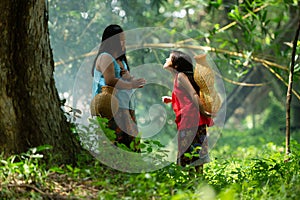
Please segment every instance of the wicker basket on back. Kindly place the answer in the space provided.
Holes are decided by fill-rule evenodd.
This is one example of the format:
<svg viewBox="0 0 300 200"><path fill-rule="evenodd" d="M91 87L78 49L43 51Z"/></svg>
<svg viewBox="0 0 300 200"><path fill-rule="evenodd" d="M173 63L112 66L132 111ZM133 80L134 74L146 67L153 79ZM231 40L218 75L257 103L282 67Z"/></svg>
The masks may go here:
<svg viewBox="0 0 300 200"><path fill-rule="evenodd" d="M215 79L214 81L215 75L213 71L209 66L206 59L206 54L202 54L200 55L194 56L195 60L196 60L196 64L194 72L194 76L195 82L199 85L200 89L199 96L200 96L200 100L204 108L207 112L213 113L217 113L219 110L221 105L221 101L220 97L217 92L214 85Z"/></svg>
<svg viewBox="0 0 300 200"><path fill-rule="evenodd" d="M116 89L110 86L102 86L101 88L102 92L98 94L92 99L90 108L92 117L93 116L97 116L104 117L110 119L111 119L118 110L119 106L118 99L115 97Z"/></svg>

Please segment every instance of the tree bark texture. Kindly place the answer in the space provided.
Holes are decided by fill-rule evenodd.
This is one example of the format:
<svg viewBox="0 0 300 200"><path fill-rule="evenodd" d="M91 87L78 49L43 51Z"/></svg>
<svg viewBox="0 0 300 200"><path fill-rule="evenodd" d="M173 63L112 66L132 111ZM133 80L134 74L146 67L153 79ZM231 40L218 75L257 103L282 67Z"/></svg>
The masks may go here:
<svg viewBox="0 0 300 200"><path fill-rule="evenodd" d="M35 0L1 0L0 7L0 34L1 38L0 55L0 71L1 69L0 81L0 149L5 155L9 155L26 151L30 148L46 144L53 145L52 155L60 162L70 161L74 160L75 153L77 148L76 141L72 135L70 129L60 105L58 93L56 88L53 74L54 70L54 65L52 51L50 45L48 27L48 19L45 1Z"/></svg>
<svg viewBox="0 0 300 200"><path fill-rule="evenodd" d="M292 59L290 68L289 77L289 81L286 98L286 154L288 155L290 152L290 111L292 95L291 96L293 85L293 80L295 61L296 51L298 40L300 29L300 17L299 19L298 26L293 43Z"/></svg>

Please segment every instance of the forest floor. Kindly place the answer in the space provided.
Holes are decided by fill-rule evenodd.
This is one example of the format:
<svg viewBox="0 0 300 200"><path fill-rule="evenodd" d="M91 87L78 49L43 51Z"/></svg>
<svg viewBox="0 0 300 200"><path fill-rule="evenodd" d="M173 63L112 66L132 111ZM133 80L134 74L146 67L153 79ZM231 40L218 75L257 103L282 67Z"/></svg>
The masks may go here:
<svg viewBox="0 0 300 200"><path fill-rule="evenodd" d="M181 168L173 164L157 171L147 173L126 173L111 169L89 155L84 155L77 166L66 165L53 167L42 163L38 153L14 156L5 160L0 158L0 199L106 199L169 199L173 200L180 199L202 199L206 200L223 199L281 199L297 199L300 195L300 171L299 167L300 159L300 136L298 132L292 135L291 147L292 153L286 163L285 159L285 135L276 131L269 131L262 134L263 129L258 130L236 131L225 131L219 140L217 145L211 152L212 162L205 165L203 174L198 173L189 168Z"/></svg>

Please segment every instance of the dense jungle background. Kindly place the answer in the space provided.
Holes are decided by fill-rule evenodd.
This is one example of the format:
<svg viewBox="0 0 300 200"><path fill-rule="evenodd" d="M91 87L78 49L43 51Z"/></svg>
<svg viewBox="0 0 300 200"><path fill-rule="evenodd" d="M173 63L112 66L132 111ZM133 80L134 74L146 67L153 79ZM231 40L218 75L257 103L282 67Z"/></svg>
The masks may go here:
<svg viewBox="0 0 300 200"><path fill-rule="evenodd" d="M294 42L300 18L299 1L295 0L249 0L243 1L223 0L135 0L93 0L87 1L49 0L45 2L47 12L50 43L53 55L55 84L64 115L73 135L77 138L81 151L76 156L75 162L55 163L55 154L50 154L45 161L44 156L53 144L42 144L21 153L1 156L0 171L0 197L4 199L187 199L223 199L296 199L300 197L299 159L300 149L300 80L299 49L300 40L296 38L296 48ZM99 151L106 152L97 146L99 138L95 134L95 124L102 123L104 119L94 120L89 119L89 102L91 98L91 66L105 27L110 24L120 24L125 31L128 59L133 75L146 77L147 85L136 92L137 110L137 117L141 132L145 134L143 150L159 159L168 161L167 165L153 162L153 165L161 166L148 171L129 172L102 162L101 158L93 155ZM161 68L171 49L181 49L193 55L207 53L212 68L216 74L217 88L222 98L222 107L216 118L216 128L209 129L210 135L210 149L211 162L205 165L203 174L196 173L192 167L182 168L176 165L174 161L175 146L170 143L176 132L172 107L161 104L161 97L171 93L171 76ZM291 107L290 152L286 153L286 102L290 68L294 64Z"/></svg>

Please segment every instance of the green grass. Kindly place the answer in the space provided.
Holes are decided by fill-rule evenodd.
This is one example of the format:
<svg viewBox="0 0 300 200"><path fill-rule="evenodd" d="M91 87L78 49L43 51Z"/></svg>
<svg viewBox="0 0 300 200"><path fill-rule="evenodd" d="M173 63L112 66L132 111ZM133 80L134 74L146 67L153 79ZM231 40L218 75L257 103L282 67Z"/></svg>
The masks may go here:
<svg viewBox="0 0 300 200"><path fill-rule="evenodd" d="M299 173L300 155L299 133L292 133L291 149L292 153L288 158L285 154L285 134L275 130L256 129L243 131L231 130L233 131L224 130L221 137L210 153L213 162L205 165L203 175L195 173L192 169L178 167L174 164L153 172L133 174L116 171L102 164L86 153L79 156L77 166L66 165L62 166L52 166L48 163L43 162L42 154L48 147L33 149L21 155L16 155L6 159L1 158L0 169L0 199L169 199L173 200L180 199L198 199L211 200L218 199L222 200L241 199L247 200L254 199L279 199L297 199L300 195L300 179Z"/></svg>
<svg viewBox="0 0 300 200"><path fill-rule="evenodd" d="M285 154L285 134L275 130L258 130L238 131L225 131L220 139L216 148L212 150L211 154L215 160L206 166L206 179L211 186L217 191L217 196L221 199L227 199L226 195L232 195L229 199L235 198L236 199L297 199L300 195L300 187L298 186L300 181L299 174L299 155L300 151L299 138L299 133L294 133L292 136L291 148L292 152L289 158ZM286 161L287 158L290 160Z"/></svg>

